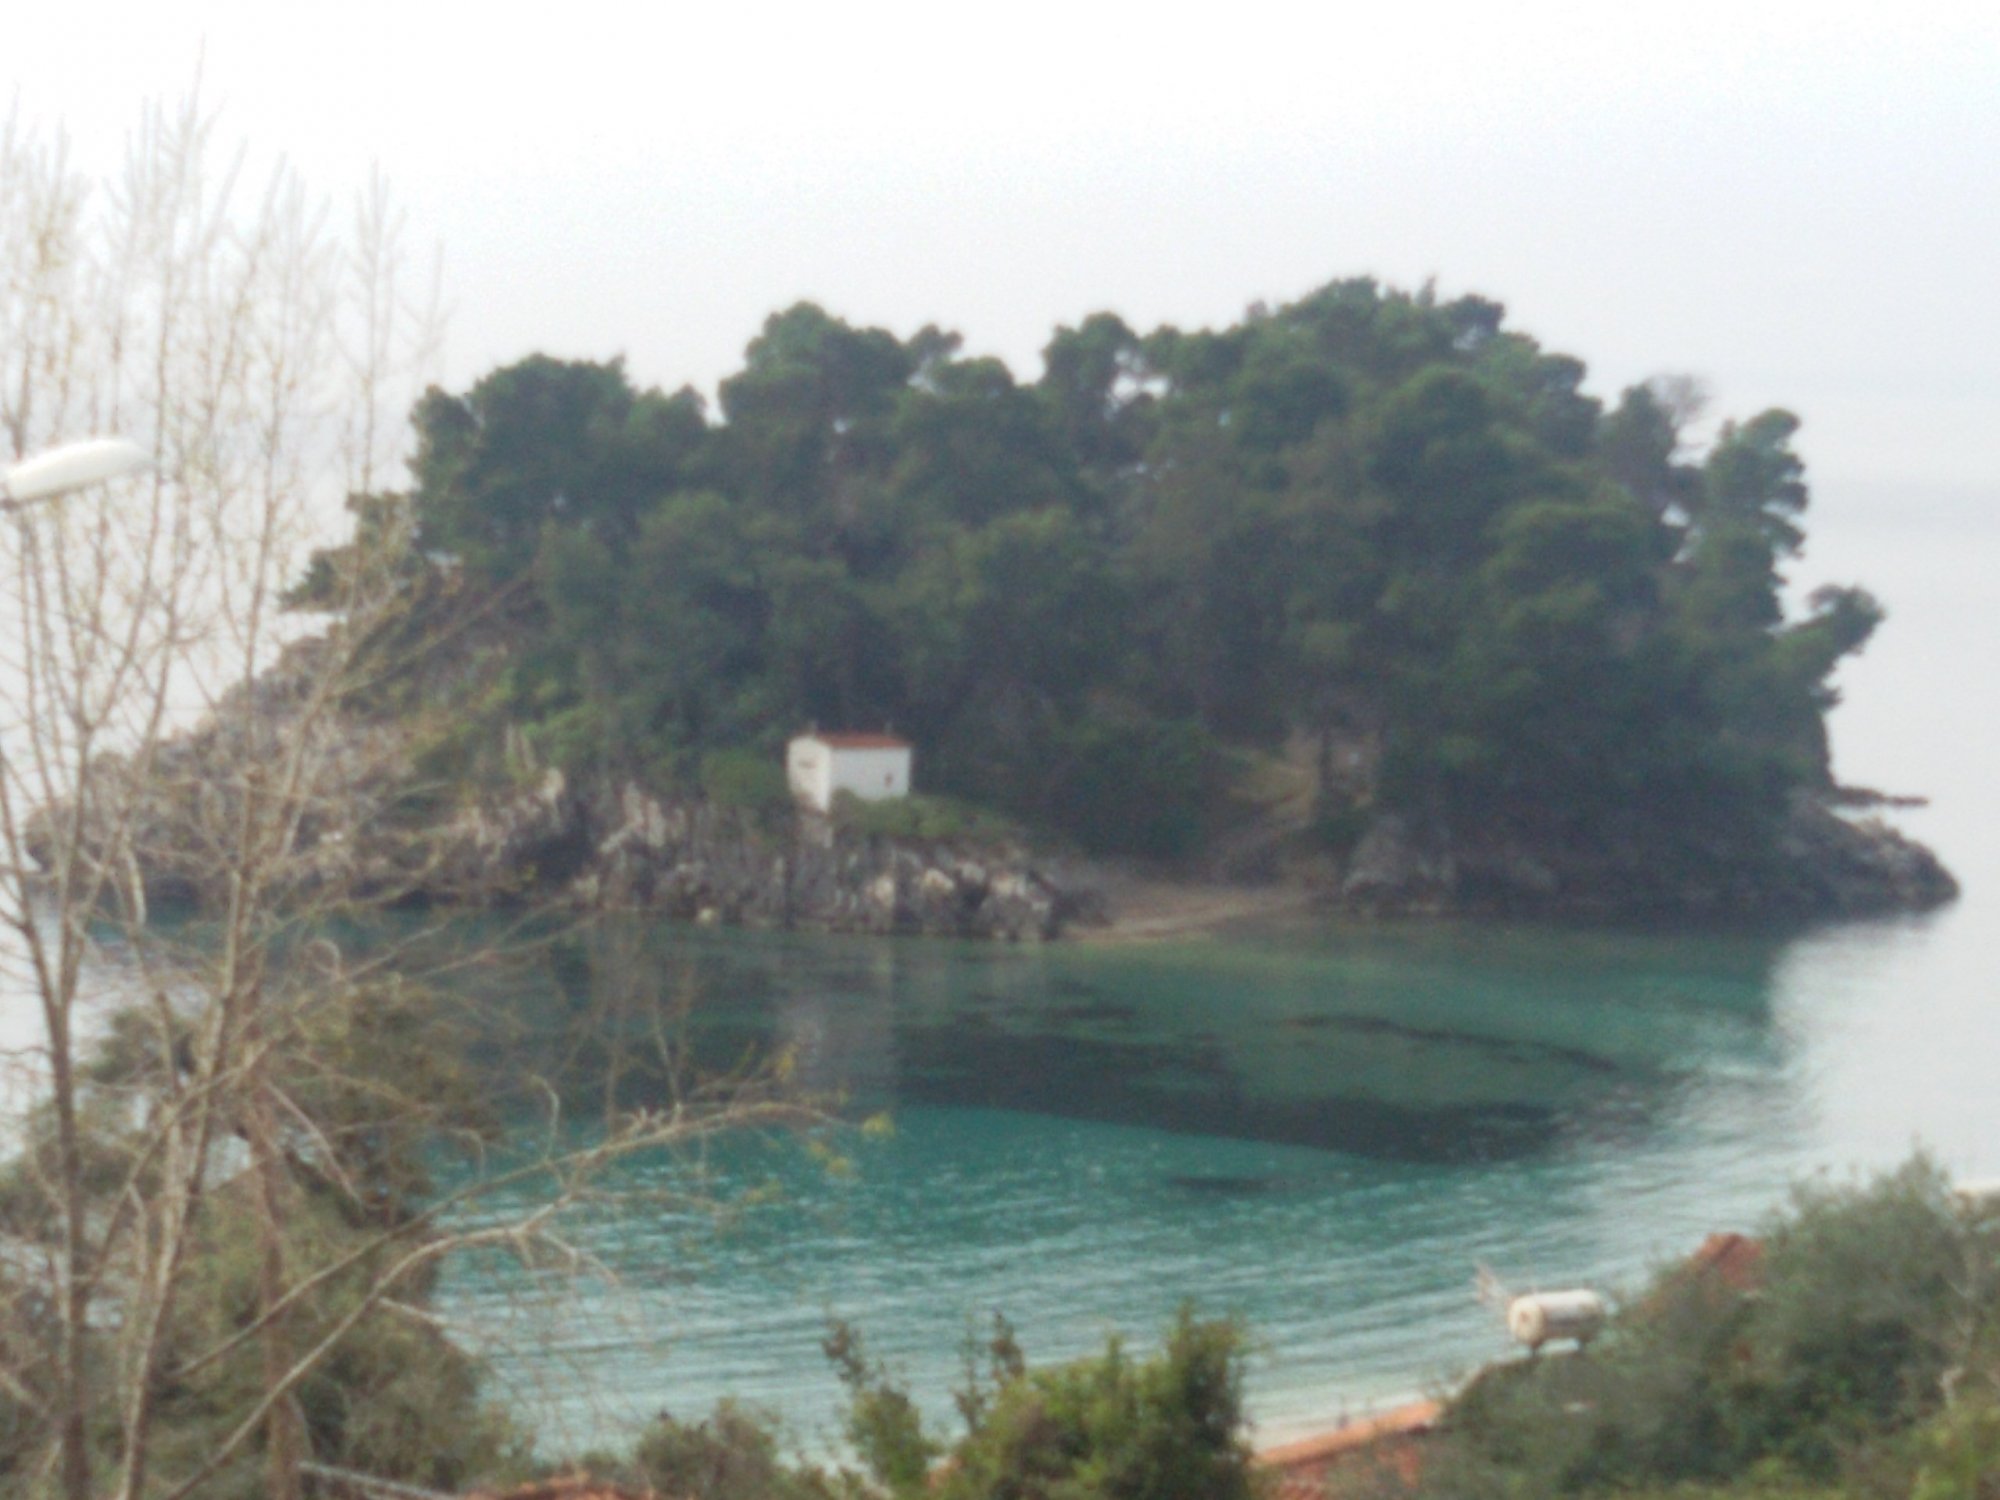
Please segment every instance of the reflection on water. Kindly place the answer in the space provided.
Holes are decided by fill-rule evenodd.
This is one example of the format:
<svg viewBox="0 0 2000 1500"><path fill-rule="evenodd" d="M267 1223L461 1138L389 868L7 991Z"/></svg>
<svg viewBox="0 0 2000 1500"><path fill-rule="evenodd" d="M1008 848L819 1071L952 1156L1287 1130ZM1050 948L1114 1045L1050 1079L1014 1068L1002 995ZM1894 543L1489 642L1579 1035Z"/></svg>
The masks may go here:
<svg viewBox="0 0 2000 1500"><path fill-rule="evenodd" d="M629 1212L592 1226L589 1243L619 1284L552 1288L548 1303L523 1305L521 1277L497 1263L459 1272L446 1285L451 1315L504 1355L498 1369L537 1418L585 1440L667 1406L688 1415L725 1392L772 1405L822 1437L837 1398L816 1346L829 1312L854 1320L941 1413L967 1320L1004 1310L1038 1358L1080 1354L1112 1328L1157 1329L1183 1299L1248 1317L1264 1342L1252 1390L1266 1433L1325 1419L1341 1405L1405 1392L1496 1351L1499 1331L1469 1293L1476 1263L1519 1284L1624 1274L1764 1207L1804 1153L1795 1035L1777 1015L1785 945L1749 937L1694 940L1535 931L1283 931L1183 946L1035 950L692 932L622 923L577 940L502 1002L549 1038L596 993L644 994L598 1028L640 1025L648 1007L688 998L697 1058L712 1068L783 1048L805 1087L895 1116L894 1139L853 1141L854 1174L832 1177L793 1150L744 1142L715 1162L725 1181L777 1190L718 1234L702 1220ZM633 1163L628 1186L666 1184L672 1165Z"/></svg>
<svg viewBox="0 0 2000 1500"><path fill-rule="evenodd" d="M1603 936L1351 931L1337 935L1142 950L1055 950L1034 954L895 945L857 956L830 945L660 936L704 973L704 1023L735 1045L789 1046L815 1086L883 1106L984 1107L1290 1145L1381 1159L1441 1163L1490 1161L1547 1151L1568 1136L1639 1129L1696 1072L1729 1056L1758 1068L1775 1062L1769 1007L1777 943L1747 938L1696 943Z"/></svg>

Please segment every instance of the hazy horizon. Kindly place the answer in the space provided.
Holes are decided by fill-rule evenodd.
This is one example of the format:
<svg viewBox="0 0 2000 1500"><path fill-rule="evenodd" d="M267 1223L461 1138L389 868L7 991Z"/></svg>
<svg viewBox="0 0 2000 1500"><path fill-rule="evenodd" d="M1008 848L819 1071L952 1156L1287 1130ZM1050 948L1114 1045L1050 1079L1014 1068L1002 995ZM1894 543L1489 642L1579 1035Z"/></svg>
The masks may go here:
<svg viewBox="0 0 2000 1500"><path fill-rule="evenodd" d="M259 162L284 153L317 191L343 202L379 167L407 212L412 243L441 246L451 321L442 379L454 388L536 349L575 359L623 356L638 382L712 391L768 315L802 298L904 335L935 321L1032 380L1053 329L1109 309L1135 325L1215 326L1348 275L1499 299L1516 327L1588 363L1598 396L1659 372L1688 372L1709 383L1718 416L1784 405L1805 418L1801 448L1821 485L1991 489L2000 478L2000 382L1989 353L2000 304L1987 253L2000 241L2000 16L1972 4L1680 6L1662 14L1548 0L1511 8L1436 4L1309 15L1257 2L1206 19L1115 5L1076 14L1034 4L985 18L908 5L638 12L589 0L549 14L361 4L334 14L215 0L85 2L14 19L5 63L19 121L67 124L81 165L108 171L144 100L200 92Z"/></svg>

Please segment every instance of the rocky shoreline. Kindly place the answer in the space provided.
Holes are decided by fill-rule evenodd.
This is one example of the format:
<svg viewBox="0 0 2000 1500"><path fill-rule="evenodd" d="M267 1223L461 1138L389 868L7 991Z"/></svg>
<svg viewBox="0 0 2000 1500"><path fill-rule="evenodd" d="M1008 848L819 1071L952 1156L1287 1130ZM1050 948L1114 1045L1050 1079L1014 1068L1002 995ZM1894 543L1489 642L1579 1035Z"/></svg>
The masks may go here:
<svg viewBox="0 0 2000 1500"><path fill-rule="evenodd" d="M584 910L644 910L707 925L1033 941L1054 939L1072 922L1102 920L1102 906L1090 885L1018 845L893 838L859 831L805 809L771 815L660 797L629 780L595 795L573 791L559 772L549 771L534 794L504 805L474 808L436 832L436 874L424 898L486 904L532 895Z"/></svg>
<svg viewBox="0 0 2000 1500"><path fill-rule="evenodd" d="M1049 857L1020 844L896 838L862 832L808 811L759 814L660 796L630 781L591 796L549 771L535 791L503 804L477 806L426 836L424 899L486 905L534 897L585 910L648 910L703 924L1043 942L1080 927L1135 940L1185 935L1272 912L1314 910L1363 918L1514 918L1715 922L1837 920L1928 910L1956 898L1958 884L1931 851L1874 816L1852 816L1827 798L1797 797L1774 850L1715 849L1708 858L1662 868L1636 849L1594 850L1557 857L1519 845L1468 845L1415 838L1398 817L1380 817L1343 862L1305 865L1256 884L1219 884L1187 871L1148 881L1083 860ZM1134 897L1140 886L1183 893L1173 902Z"/></svg>
<svg viewBox="0 0 2000 1500"><path fill-rule="evenodd" d="M1853 796L1837 790L1794 794L1774 841L1756 844L1720 840L1664 858L1641 842L1552 850L1517 840L1461 840L1418 832L1394 815L1377 818L1342 865L1319 876L1327 905L1356 914L1372 916L1491 916L1597 920L1679 920L1706 922L1839 920L1929 910L1957 898L1958 883L1933 852L1876 816L1850 816Z"/></svg>
<svg viewBox="0 0 2000 1500"><path fill-rule="evenodd" d="M510 788L473 796L449 782L416 788L409 727L396 719L308 713L318 642L305 641L196 730L161 746L148 768L135 822L83 835L133 851L153 903L208 906L240 805L278 764L311 765L312 800L289 834L280 894L403 906L553 904L577 910L644 910L701 924L1043 942L1080 927L1138 939L1196 932L1269 911L1311 909L1366 918L1529 918L1560 921L1799 922L1927 910L1954 899L1958 885L1934 854L1871 813L1891 799L1836 789L1796 794L1778 835L1659 850L1657 838L1556 850L1484 829L1473 839L1381 814L1340 857L1297 838L1251 879L1213 880L1200 868L1135 872L1035 850L1015 840L893 838L799 808L744 809L660 793L630 778L581 786L554 769L524 770ZM48 843L54 815L44 813L29 828L29 847Z"/></svg>

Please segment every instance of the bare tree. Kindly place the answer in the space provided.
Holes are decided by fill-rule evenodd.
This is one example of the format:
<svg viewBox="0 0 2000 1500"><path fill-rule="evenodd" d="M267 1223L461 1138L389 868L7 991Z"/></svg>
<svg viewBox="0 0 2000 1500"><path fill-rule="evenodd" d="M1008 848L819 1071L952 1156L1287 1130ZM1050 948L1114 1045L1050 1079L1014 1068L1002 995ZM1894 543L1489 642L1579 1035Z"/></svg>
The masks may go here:
<svg viewBox="0 0 2000 1500"><path fill-rule="evenodd" d="M263 1493L288 1500L312 1446L299 1392L382 1318L424 1319L419 1294L443 1256L481 1245L572 1259L562 1222L621 1156L798 1115L770 1075L739 1076L702 1091L656 1088L642 1108L614 1096L584 1146L563 1124L555 1086L538 1147L468 1176L457 1192L410 1191L397 1173L488 1101L454 1074L453 1044L388 945L357 952L328 936L331 916L355 914L354 833L392 797L408 746L391 724L359 725L353 708L390 671L414 590L396 504L377 493L397 462L392 439L434 344L434 321L410 303L397 214L378 182L362 198L349 231L284 168L251 185L242 152L220 149L214 119L193 103L146 113L117 178L93 185L73 168L62 140L10 123L0 138L0 432L15 457L93 431L130 435L153 455L145 475L12 515L0 552L0 900L6 1016L30 1021L0 1222L0 1404L25 1438L0 1459L0 1486L74 1500L184 1496L261 1452ZM343 477L367 521L322 588L326 628L304 639L280 607L340 514ZM248 1255L247 1304L225 1321L193 1314L229 1255ZM196 1401L215 1418L198 1452L170 1442L172 1412ZM380 901L423 873L405 868L367 887ZM467 1213L469 1199L507 1189L508 1213Z"/></svg>

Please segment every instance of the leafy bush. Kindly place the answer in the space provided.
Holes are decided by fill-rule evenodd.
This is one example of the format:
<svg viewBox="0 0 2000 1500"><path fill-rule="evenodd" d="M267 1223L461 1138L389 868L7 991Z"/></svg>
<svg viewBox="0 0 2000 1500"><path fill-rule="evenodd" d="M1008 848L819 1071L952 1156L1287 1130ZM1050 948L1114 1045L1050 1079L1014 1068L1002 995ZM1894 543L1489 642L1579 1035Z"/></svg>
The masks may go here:
<svg viewBox="0 0 2000 1500"><path fill-rule="evenodd" d="M1018 841L1019 827L996 813L955 799L924 794L868 802L844 791L835 795L833 817L840 826L862 834L895 838L997 844Z"/></svg>
<svg viewBox="0 0 2000 1500"><path fill-rule="evenodd" d="M847 1436L875 1481L896 1497L920 1497L928 1491L931 1465L942 1449L924 1430L921 1415L906 1391L896 1384L886 1366L869 1360L859 1334L848 1325L835 1321L822 1347L848 1392Z"/></svg>
<svg viewBox="0 0 2000 1500"><path fill-rule="evenodd" d="M1956 1405L1933 1421L1921 1436L1921 1465L1911 1500L2000 1500L2000 1398L1988 1391Z"/></svg>
<svg viewBox="0 0 2000 1500"><path fill-rule="evenodd" d="M391 1305L368 1310L294 1392L312 1452L324 1462L431 1489L458 1490L471 1479L517 1472L528 1445L504 1415L481 1400L479 1364L434 1328ZM215 1348L256 1316L261 1259L256 1204L243 1194L219 1192L202 1205L205 1221L174 1316L176 1348ZM153 1447L156 1472L164 1476L186 1473L203 1463L264 1389L265 1373L253 1342L165 1391ZM304 1194L286 1224L283 1254L299 1274L327 1268L329 1279L292 1309L292 1327L302 1346L327 1334L354 1309L364 1273L332 1274L353 1253L358 1240L335 1204ZM200 1486L200 1495L217 1500L252 1500L267 1494L261 1446L254 1444ZM420 1303L425 1289L420 1283L410 1290Z"/></svg>
<svg viewBox="0 0 2000 1500"><path fill-rule="evenodd" d="M1968 1253L1976 1253L1950 1203L1947 1182L1935 1164L1921 1157L1861 1188L1812 1185L1796 1191L1791 1212L1768 1237L1764 1281L1747 1328L1750 1354L1739 1406L1746 1444L1757 1450L1786 1453L1817 1473L1832 1470L1842 1437L1851 1430L1907 1423L1939 1404L1943 1373L1964 1354L1963 1333L1976 1309L1966 1300L1983 1292L1966 1281Z"/></svg>
<svg viewBox="0 0 2000 1500"><path fill-rule="evenodd" d="M742 750L713 751L703 756L700 765L700 784L705 797L718 805L763 813L790 807L791 795L784 770L769 756Z"/></svg>
<svg viewBox="0 0 2000 1500"><path fill-rule="evenodd" d="M1089 1496L1115 1500L1246 1500L1254 1493L1249 1450L1241 1437L1243 1333L1231 1322L1198 1322L1184 1309L1159 1357L1133 1361L1114 1337L1102 1356L1041 1372L1024 1372L1001 1383L982 1419L952 1453L952 1463L935 1489L941 1500L1031 1500Z"/></svg>
<svg viewBox="0 0 2000 1500"><path fill-rule="evenodd" d="M1159 1356L1134 1360L1115 1337L1101 1356L1045 1370L1028 1369L1003 1322L993 1343L990 1376L982 1383L971 1371L957 1402L969 1428L934 1474L929 1465L940 1446L924 1432L913 1402L863 1355L850 1330L837 1329L828 1347L850 1392L849 1432L877 1482L901 1498L927 1494L951 1500L1249 1500L1256 1490L1249 1450L1242 1436L1243 1332L1232 1321L1200 1321L1183 1308Z"/></svg>
<svg viewBox="0 0 2000 1500"><path fill-rule="evenodd" d="M455 1142L462 1146L494 1128L490 1103L464 1059L468 1036L430 990L384 977L296 1015L270 1074L314 1144L290 1160L275 1237L251 1175L228 1176L229 1152L212 1156L206 1189L186 1199L191 1241L172 1302L162 1310L165 1351L184 1367L160 1385L148 1450L160 1492L207 1461L268 1388L260 1344L244 1334L258 1319L271 1244L300 1291L283 1318L291 1357L326 1343L291 1395L312 1454L324 1462L442 1491L519 1472L527 1460L527 1438L481 1394L482 1367L424 1315L436 1272L419 1268L390 1283L375 1279L383 1261L416 1248L428 1233L418 1214ZM56 1143L52 1106L44 1103L21 1125L14 1155L0 1164L0 1236L11 1248L0 1267L0 1344L16 1377L0 1388L0 1495L37 1494L49 1446L46 1404L60 1329L48 1251L63 1230L49 1186ZM112 1013L85 1062L79 1183L98 1223L144 1173L148 1137L135 1130L132 1101L158 1089L167 1070L182 1068L191 1034L129 1011ZM252 1500L267 1493L261 1439L254 1439L198 1487L213 1500ZM99 1391L111 1393L127 1311L107 1296L89 1328L91 1369L105 1372ZM94 1412L94 1464L118 1463L114 1426Z"/></svg>
<svg viewBox="0 0 2000 1500"><path fill-rule="evenodd" d="M637 1477L659 1494L683 1500L823 1500L839 1492L839 1485L817 1468L787 1463L781 1454L776 1419L762 1410L724 1398L709 1417L694 1423L680 1422L663 1411L644 1431L633 1456Z"/></svg>

